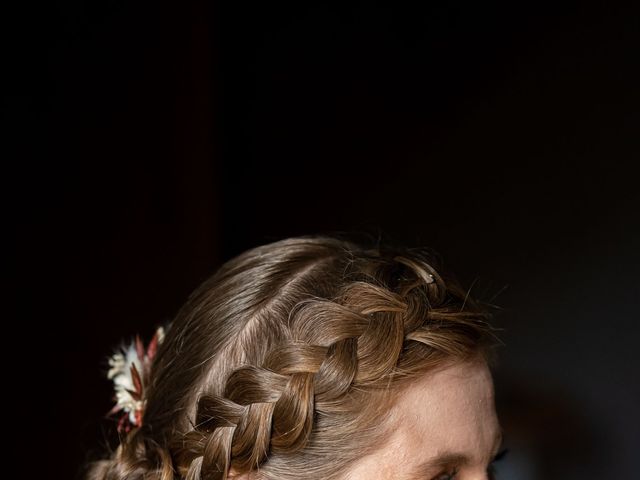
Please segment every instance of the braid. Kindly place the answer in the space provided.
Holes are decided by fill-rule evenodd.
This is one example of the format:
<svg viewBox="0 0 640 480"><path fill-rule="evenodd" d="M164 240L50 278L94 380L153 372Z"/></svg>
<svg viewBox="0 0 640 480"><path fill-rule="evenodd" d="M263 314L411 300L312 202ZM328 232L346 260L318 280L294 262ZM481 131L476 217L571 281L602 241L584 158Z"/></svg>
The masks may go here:
<svg viewBox="0 0 640 480"><path fill-rule="evenodd" d="M450 336L452 326L457 322L456 328L466 325L459 313L436 308L445 300L444 282L432 268L420 268L417 263L402 257L394 257L396 261L414 270L415 278L400 285L399 294L370 281L356 280L347 284L336 299L310 298L297 303L288 316L287 341L270 350L262 366L246 366L236 369L227 379L223 397L204 395L199 399L197 411L196 442L202 448L190 450L198 455L190 459L193 469L207 470L209 480L225 480L232 464L239 472L255 469L267 460L268 454L290 454L304 449L312 432L315 412L324 413L351 389L377 385L395 371L405 342L418 342L444 354L462 354L462 348L452 344ZM478 315L469 313L468 317L475 319ZM438 332L447 326L447 333Z"/></svg>
<svg viewBox="0 0 640 480"><path fill-rule="evenodd" d="M246 252L216 274L220 292L227 281L234 286L235 297L242 300L245 327L225 346L227 354L218 352L213 356L203 349L203 357L211 359L204 372L216 367L219 376L198 392L192 424L182 432L164 430L166 453L175 469L175 480L227 480L231 470L241 473L260 469L261 479L335 478L340 468L365 451L365 439L371 440L376 434L370 410L383 403L370 401L377 392L382 396L392 382L401 382L451 356L463 358L476 352L488 329L483 310L473 303L455 283L436 272L422 251L404 251L402 255L382 249L364 250L351 243L325 238L303 238L278 242L270 248L292 249L300 260L296 265L295 254L277 264L253 275L270 297L246 309L252 297L248 290L239 294L237 272L243 272L243 260L256 269L268 246L259 247L257 258ZM283 278L276 267L286 263L300 272L275 292L269 278ZM217 289L213 290L207 300L216 298L216 316L209 314L209 320L233 317L224 311L232 302L214 297ZM328 449L350 440L361 447L352 452L332 453L334 462L327 462ZM219 335L202 322L198 335ZM199 320L190 311L184 318L190 329ZM191 332L181 332L180 350ZM292 458L303 471L292 468ZM124 475L113 479L137 478Z"/></svg>

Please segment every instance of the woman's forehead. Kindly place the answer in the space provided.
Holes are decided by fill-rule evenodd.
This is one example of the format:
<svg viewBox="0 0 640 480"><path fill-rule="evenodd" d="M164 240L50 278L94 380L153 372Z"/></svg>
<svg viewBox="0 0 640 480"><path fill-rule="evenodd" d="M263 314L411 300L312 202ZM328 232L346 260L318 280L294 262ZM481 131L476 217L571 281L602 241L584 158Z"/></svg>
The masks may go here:
<svg viewBox="0 0 640 480"><path fill-rule="evenodd" d="M479 430L498 428L494 402L494 390L490 371L484 362L457 362L437 371L420 378L400 394L392 409L392 415L399 423L398 427L404 427L408 434L422 438L438 438L441 432L446 438L452 438L456 432L464 432L467 436Z"/></svg>
<svg viewBox="0 0 640 480"><path fill-rule="evenodd" d="M414 478L415 472L435 469L446 460L486 466L499 447L500 439L500 428L495 411L493 385L490 372L484 362L457 362L421 377L400 393L391 409L389 418L390 434L387 442L374 454L364 460L349 477L358 480L373 472L394 472L389 476L376 478L403 479Z"/></svg>

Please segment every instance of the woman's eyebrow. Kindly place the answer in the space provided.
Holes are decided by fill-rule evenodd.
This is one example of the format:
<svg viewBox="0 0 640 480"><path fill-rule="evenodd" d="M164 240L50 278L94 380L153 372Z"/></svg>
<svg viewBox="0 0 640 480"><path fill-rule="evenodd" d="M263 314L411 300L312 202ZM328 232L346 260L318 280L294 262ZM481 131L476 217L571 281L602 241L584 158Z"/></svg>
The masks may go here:
<svg viewBox="0 0 640 480"><path fill-rule="evenodd" d="M456 466L464 466L471 463L470 457L461 453L445 452L435 457L431 458L412 469L406 480L422 480L444 468ZM503 441L503 436L501 428L496 434L492 451L491 453L492 457L497 453Z"/></svg>
<svg viewBox="0 0 640 480"><path fill-rule="evenodd" d="M471 462L470 461L469 457L463 454L449 452L445 452L422 463L412 469L407 478L407 480L423 480L429 476L444 468L456 466L463 466Z"/></svg>

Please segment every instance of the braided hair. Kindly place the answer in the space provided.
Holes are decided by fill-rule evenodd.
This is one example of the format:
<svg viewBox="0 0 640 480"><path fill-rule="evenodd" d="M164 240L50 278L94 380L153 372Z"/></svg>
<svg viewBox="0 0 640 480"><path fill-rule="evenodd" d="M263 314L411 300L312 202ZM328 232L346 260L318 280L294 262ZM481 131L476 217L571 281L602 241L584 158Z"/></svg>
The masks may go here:
<svg viewBox="0 0 640 480"><path fill-rule="evenodd" d="M290 238L253 248L225 263L190 296L169 327L151 367L142 425L125 435L109 459L92 463L88 469L88 480L225 480L246 472L250 478L274 480L331 480L342 478L346 469L361 457L374 452L388 434L384 415L402 386L453 359L461 361L488 354L492 336L488 311L468 296L455 280L440 268L438 259L425 248L412 249L360 243L335 236L312 235Z"/></svg>

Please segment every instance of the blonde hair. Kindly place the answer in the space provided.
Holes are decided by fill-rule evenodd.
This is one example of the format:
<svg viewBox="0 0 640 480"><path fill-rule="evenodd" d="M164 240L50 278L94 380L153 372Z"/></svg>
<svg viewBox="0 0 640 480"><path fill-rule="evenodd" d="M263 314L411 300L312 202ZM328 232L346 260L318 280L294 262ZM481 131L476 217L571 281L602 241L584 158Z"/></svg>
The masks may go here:
<svg viewBox="0 0 640 480"><path fill-rule="evenodd" d="M437 267L438 262L427 250L363 244L335 236L308 236L290 238L254 248L225 263L189 297L169 328L151 368L142 426L129 432L109 458L89 465L88 480L226 480L230 470L269 480L339 479L354 461L378 449L386 434L384 417L395 394L414 379L453 359L466 360L487 353L491 334L488 311L472 300L453 278Z"/></svg>

